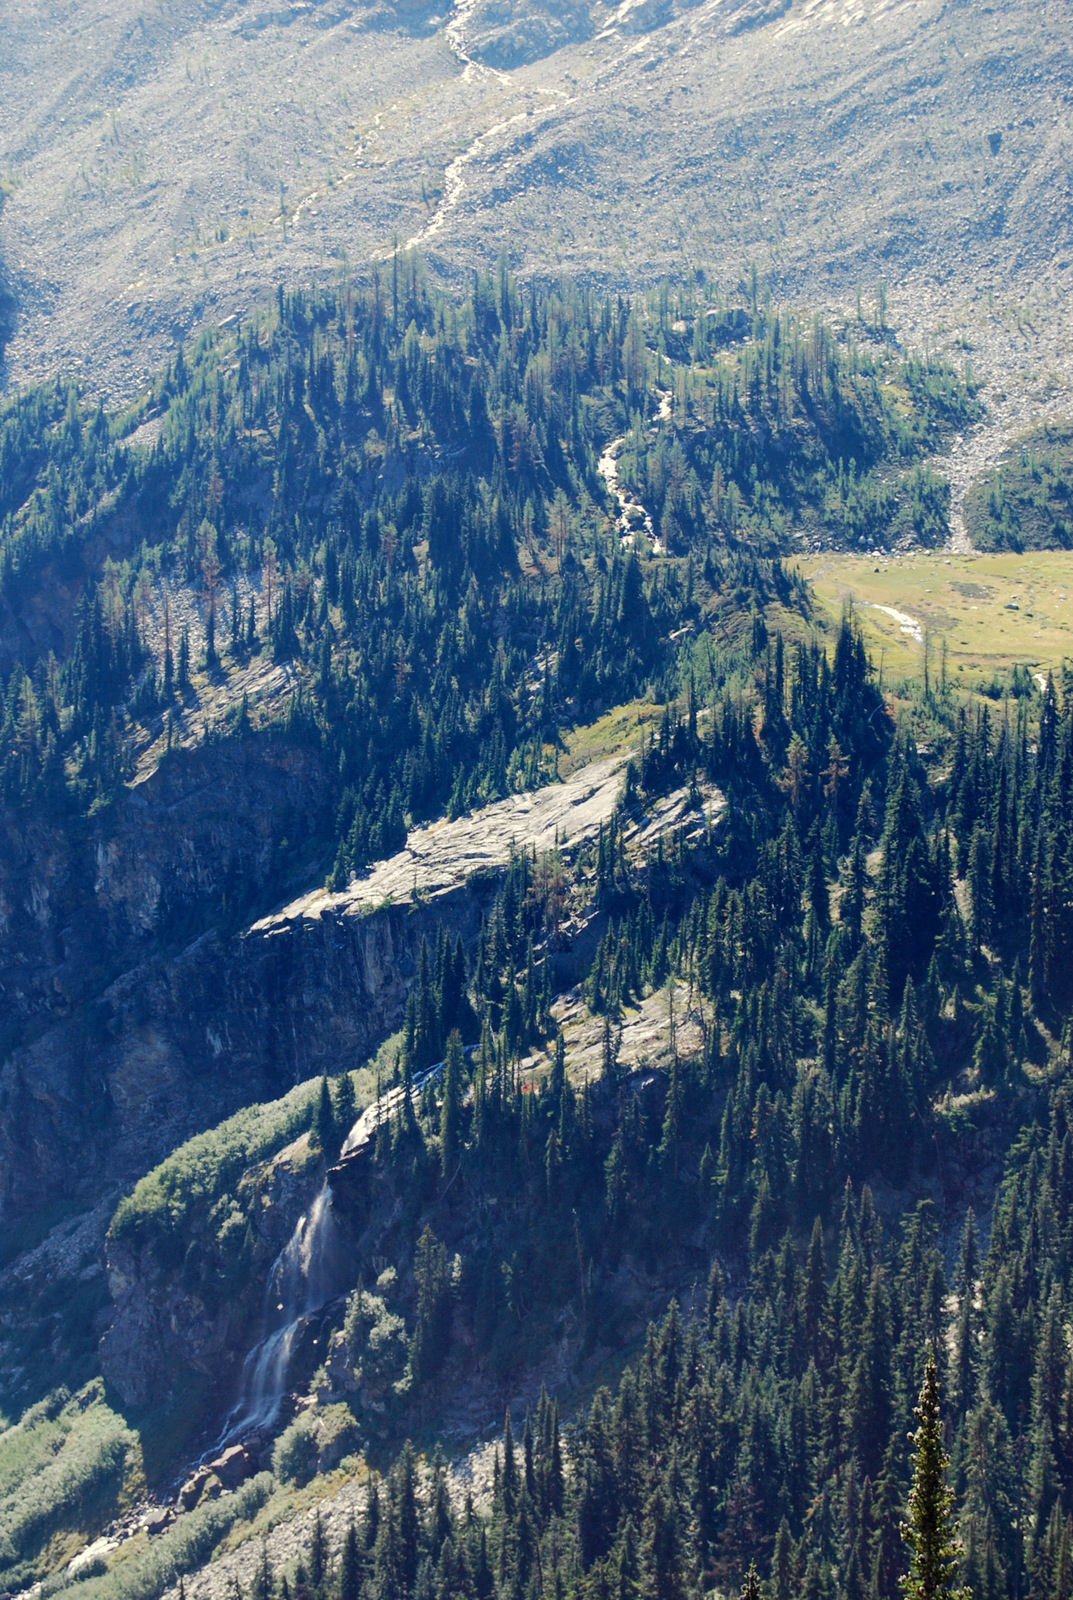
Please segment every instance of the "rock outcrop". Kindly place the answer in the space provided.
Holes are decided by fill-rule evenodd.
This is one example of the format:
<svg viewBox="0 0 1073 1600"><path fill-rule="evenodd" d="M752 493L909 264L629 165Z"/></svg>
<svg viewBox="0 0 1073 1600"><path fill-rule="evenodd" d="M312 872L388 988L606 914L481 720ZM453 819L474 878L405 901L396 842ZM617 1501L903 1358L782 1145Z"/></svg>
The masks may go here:
<svg viewBox="0 0 1073 1600"><path fill-rule="evenodd" d="M122 1130L127 1160L138 1150L143 1171L155 1145L162 1156L185 1136L218 1121L242 1104L271 1098L318 1073L357 1066L402 1018L422 942L443 922L467 941L476 936L512 849L541 849L591 839L614 810L620 786L617 761L604 761L534 794L512 796L467 818L413 831L405 849L339 895L315 891L230 939L209 933L173 959L148 963L112 985L106 996L108 1023L101 1055L108 1077L113 1125ZM180 1365L214 1378L230 1372L253 1336L267 1271L319 1181L287 1150L248 1179L259 1187L259 1203L251 1208L255 1256L241 1293L209 1302L186 1283L181 1258L161 1261L154 1239L110 1239L107 1256L113 1322L100 1348L104 1372L128 1402L138 1405L167 1390ZM216 1241L208 1234L183 1241L200 1259L211 1256Z"/></svg>
<svg viewBox="0 0 1073 1600"><path fill-rule="evenodd" d="M130 798L107 832L98 823L67 842L57 833L23 845L21 867L0 880L8 915L3 981L39 1035L17 1044L0 1071L0 1217L12 1220L64 1195L90 1202L107 1187L131 1182L189 1136L220 1121L242 1105L274 1098L309 1077L358 1065L401 1020L422 941L444 923L467 941L475 937L512 848L546 848L591 837L614 809L619 785L614 763L602 763L533 796L514 796L469 818L415 831L406 849L338 896L314 891L233 936L212 928L177 952L162 949L152 927L152 907L177 884L191 895L222 885L234 850L276 859L282 829L301 824L300 801L315 790L308 756L283 745L269 752L258 775L238 741L183 760L184 782L164 768L158 788ZM85 926L66 923L93 868L97 874Z"/></svg>
<svg viewBox="0 0 1073 1600"><path fill-rule="evenodd" d="M480 0L468 17L468 47L476 58L496 68L508 70L544 58L565 45L589 38L594 31L590 7L586 4L559 0Z"/></svg>
<svg viewBox="0 0 1073 1600"><path fill-rule="evenodd" d="M240 1282L225 1270L219 1239L210 1218L200 1216L180 1244L197 1258L199 1285L192 1287L183 1259L170 1261L159 1237L109 1237L107 1255L108 1283L112 1301L111 1325L100 1343L102 1371L126 1403L141 1406L169 1394L179 1372L190 1369L217 1385L228 1382L238 1359L253 1341L262 1311L264 1287L272 1263L284 1246L322 1177L322 1165L308 1160L308 1139L304 1136L245 1175L250 1246ZM218 1278L227 1281L219 1293L206 1290Z"/></svg>

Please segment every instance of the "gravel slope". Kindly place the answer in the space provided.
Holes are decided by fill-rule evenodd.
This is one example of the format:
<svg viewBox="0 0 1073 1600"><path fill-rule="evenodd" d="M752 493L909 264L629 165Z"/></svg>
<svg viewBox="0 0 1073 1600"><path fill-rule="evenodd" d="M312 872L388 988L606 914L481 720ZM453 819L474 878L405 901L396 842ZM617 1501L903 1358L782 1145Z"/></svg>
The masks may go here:
<svg viewBox="0 0 1073 1600"><path fill-rule="evenodd" d="M989 7L929 0L707 0L691 9L680 0L592 0L587 19L564 0L467 0L450 16L419 6L312 0L7 0L0 17L0 171L11 192L0 220L0 253L16 296L17 320L2 376L11 387L56 370L74 371L114 401L130 395L185 332L261 302L277 284L333 277L413 238L426 245L435 270L449 278L494 259L503 242L521 272L577 271L623 288L649 282L660 272L699 267L729 285L752 259L785 297L846 300L881 277L912 301L1051 293L1069 299L1073 186L1070 0L1000 0ZM484 64L547 49L571 32L592 35L507 71ZM567 21L528 16L559 8Z"/></svg>

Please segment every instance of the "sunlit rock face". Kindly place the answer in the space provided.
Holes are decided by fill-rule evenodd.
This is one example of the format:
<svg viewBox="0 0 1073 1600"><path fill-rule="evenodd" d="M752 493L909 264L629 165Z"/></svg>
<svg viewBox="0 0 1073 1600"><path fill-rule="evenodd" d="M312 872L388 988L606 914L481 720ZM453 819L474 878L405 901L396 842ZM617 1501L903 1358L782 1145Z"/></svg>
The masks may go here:
<svg viewBox="0 0 1073 1600"><path fill-rule="evenodd" d="M216 926L179 947L166 935L211 910L241 865L252 879L279 871L282 839L292 852L315 820L316 761L285 742L251 740L210 745L165 763L153 780L133 790L113 813L28 847L13 834L0 878L1 951L9 994L22 1007L13 1047L0 1072L0 1214L12 1219L72 1189L90 1199L106 1183L124 1182L144 1171L183 1139L247 1103L272 1097L308 1077L357 1065L402 1018L421 943L441 924L471 940L512 850L542 850L591 838L613 811L621 785L617 762L602 762L534 795L516 795L459 820L413 831L404 850L337 895L317 890L231 935Z"/></svg>

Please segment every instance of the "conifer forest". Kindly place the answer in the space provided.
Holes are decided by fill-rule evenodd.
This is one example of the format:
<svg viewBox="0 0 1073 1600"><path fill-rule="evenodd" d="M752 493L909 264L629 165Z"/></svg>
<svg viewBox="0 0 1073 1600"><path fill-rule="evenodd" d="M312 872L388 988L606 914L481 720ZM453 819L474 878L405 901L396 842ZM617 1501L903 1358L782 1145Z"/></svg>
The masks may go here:
<svg viewBox="0 0 1073 1600"><path fill-rule="evenodd" d="M181 348L132 407L110 413L61 380L22 391L0 411L0 763L5 854L26 863L86 840L80 903L105 904L113 835L185 828L172 801L188 770L226 833L234 761L314 774L253 854L162 883L122 959L109 947L76 1015L80 1136L121 1144L135 1091L112 1062L122 1019L139 1045L122 1072L151 1075L161 1007L206 1009L200 1048L221 1086L203 1114L192 1064L180 1116L149 1108L138 1156L105 1183L75 1168L37 1223L11 1199L4 1271L78 1208L99 1214L101 1261L66 1311L60 1257L39 1256L54 1281L3 1278L0 1589L52 1600L603 1600L1071 1600L1073 1569L1073 672L1017 665L990 691L947 670L946 641L924 637L918 676L894 680L868 648L857 609L825 617L799 564L802 551L942 554L952 526L942 450L984 416L973 367L898 341L882 309L825 316L780 308L755 274L725 293L698 273L633 295L477 272L457 291L434 287L418 253L398 251L367 273L276 301ZM257 1095L245 1092L236 1038L255 938L304 939L313 920L342 931L323 959L330 1008L376 1013L373 1048L299 1074L273 1033ZM420 889L417 829L461 840L487 814L612 757L621 781L607 815L463 873L454 899ZM66 1092L40 1063L49 1038L5 956L1 1116L27 1162ZM1040 494L1026 457L976 496L992 544L1060 523L1064 457L1053 456ZM387 925L360 995L340 952ZM378 905L354 899L396 857L413 879ZM208 948L220 993L191 999L182 988Z"/></svg>

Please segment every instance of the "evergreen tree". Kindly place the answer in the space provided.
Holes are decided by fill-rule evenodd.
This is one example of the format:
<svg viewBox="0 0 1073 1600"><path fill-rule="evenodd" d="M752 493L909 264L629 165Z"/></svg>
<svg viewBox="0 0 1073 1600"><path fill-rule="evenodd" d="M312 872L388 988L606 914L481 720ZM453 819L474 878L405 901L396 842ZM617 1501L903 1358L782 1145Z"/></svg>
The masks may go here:
<svg viewBox="0 0 1073 1600"><path fill-rule="evenodd" d="M314 1137L328 1164L337 1160L341 1142L327 1077L322 1075L320 1084L314 1121Z"/></svg>
<svg viewBox="0 0 1073 1600"><path fill-rule="evenodd" d="M440 1129L441 1155L441 1171L445 1181L454 1176L458 1153L461 1128L461 1097L464 1062L461 1037L455 1029L448 1039L443 1075L443 1092Z"/></svg>
<svg viewBox="0 0 1073 1600"><path fill-rule="evenodd" d="M957 1528L953 1520L953 1494L946 1482L947 1457L943 1447L938 1375L935 1357L929 1354L915 1411L918 1427L913 1437L914 1453L907 1521L901 1530L910 1556L910 1568L901 1585L905 1600L962 1600L969 1592L955 1587L959 1556L956 1541Z"/></svg>

